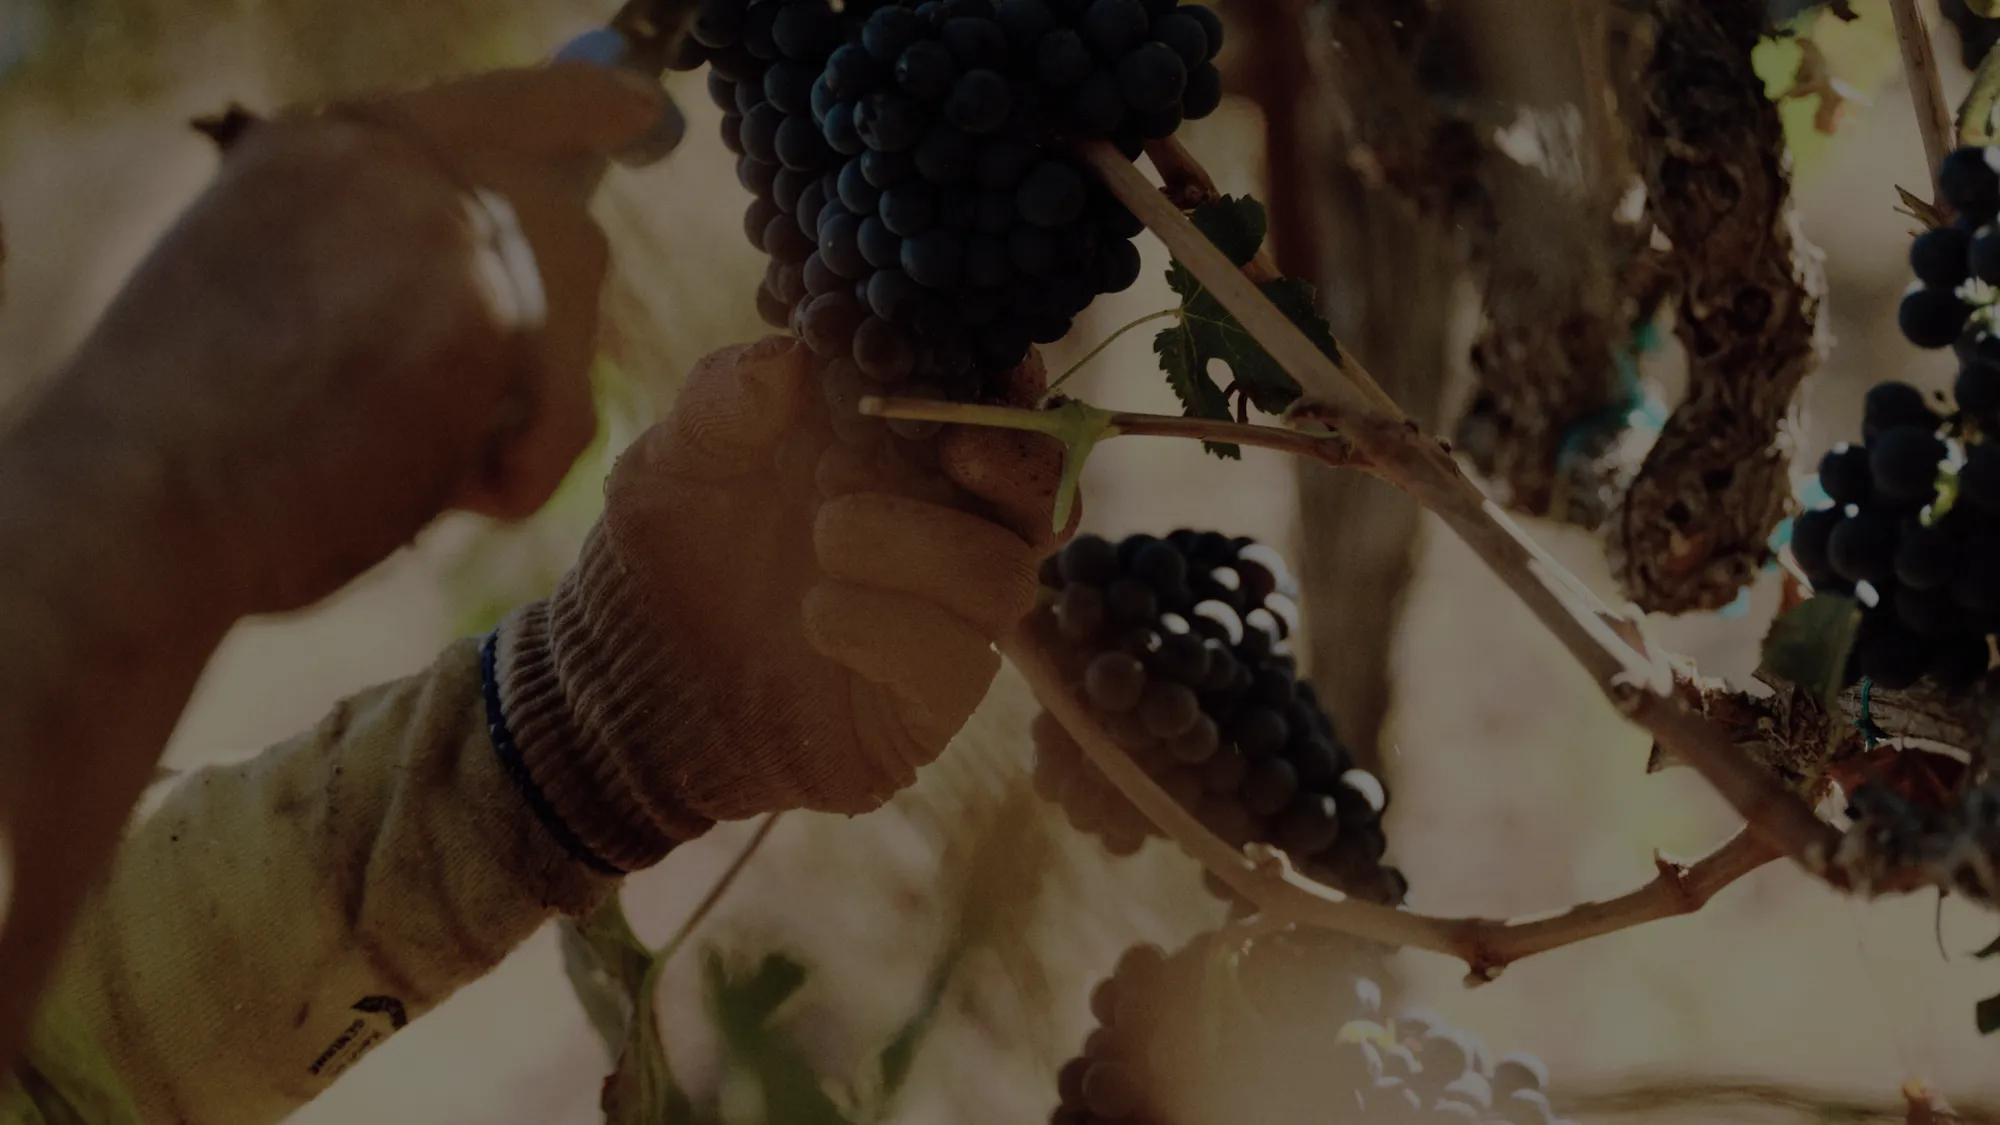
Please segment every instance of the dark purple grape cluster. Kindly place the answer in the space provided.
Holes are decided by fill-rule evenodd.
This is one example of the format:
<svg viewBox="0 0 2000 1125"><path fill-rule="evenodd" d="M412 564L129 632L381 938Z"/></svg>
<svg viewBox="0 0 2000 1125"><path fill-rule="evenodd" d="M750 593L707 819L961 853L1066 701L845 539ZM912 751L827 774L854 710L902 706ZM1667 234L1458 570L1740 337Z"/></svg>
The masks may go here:
<svg viewBox="0 0 2000 1125"><path fill-rule="evenodd" d="M1057 341L1097 295L1129 288L1139 275L1138 220L1062 151L1063 138L1110 138L1129 155L1219 105L1222 24L1205 6L1155 0L849 0L837 10L827 0L703 0L682 65L708 61L712 99L724 110L723 140L738 156L739 179L755 197L745 216L749 240L772 258L757 300L767 322L789 328L830 365L849 367L877 390L972 400L1021 363L1032 344Z"/></svg>
<svg viewBox="0 0 2000 1125"><path fill-rule="evenodd" d="M1170 956L1151 946L1132 947L1091 994L1090 1007L1098 1025L1057 1076L1059 1102L1050 1125L1163 1125L1182 1120L1314 1121L1334 1125L1419 1122L1485 1125L1556 1125L1545 1066L1530 1054L1510 1054L1494 1059L1481 1039L1418 1009L1385 1020L1380 986L1384 950L1339 935L1290 932L1259 939L1246 949L1227 949L1218 934L1204 934ZM1215 996L1217 960L1230 963L1229 996Z"/></svg>
<svg viewBox="0 0 2000 1125"><path fill-rule="evenodd" d="M1116 544L1091 534L1077 537L1046 562L1042 575L1059 635L1070 645L1085 700L1132 759L1217 835L1235 846L1261 841L1282 848L1302 872L1361 898L1399 904L1407 888L1402 873L1381 863L1387 845L1381 821L1389 793L1379 778L1358 766L1285 646L1293 610L1281 561L1249 539L1181 529L1163 538L1135 534ZM1036 723L1036 785L1041 795L1062 805L1076 828L1099 836L1114 854L1134 853L1155 829L1087 759L1062 726L1046 715Z"/></svg>
<svg viewBox="0 0 2000 1125"><path fill-rule="evenodd" d="M1965 439L1977 436L1965 410L1943 417L1916 387L1890 381L1871 388L1865 400L1862 444L1840 444L1822 458L1818 480L1833 503L1798 516L1792 531L1791 553L1817 592L1853 595L1863 607L1862 623L1847 671L1850 682L1865 677L1878 686L1902 690L1927 677L1951 691L1970 685L1990 666L1988 637L2000 629L2000 447ZM2000 380L2000 368L1978 365L1966 371Z"/></svg>
<svg viewBox="0 0 2000 1125"><path fill-rule="evenodd" d="M1902 301L1899 311L1899 325L1907 340L1921 348L1938 349L1953 345L1965 336L1976 308L1988 302L1979 290L2000 283L2000 229L1993 224L2000 213L2000 147L1967 146L1954 151L1939 165L1940 196L1955 216L1949 224L1924 231L1913 241L1909 260L1916 279Z"/></svg>
<svg viewBox="0 0 2000 1125"><path fill-rule="evenodd" d="M1799 516L1792 529L1792 554L1817 591L1854 595L1863 607L1862 623L1846 674L1851 682L1865 677L1879 686L1901 690L1927 678L1951 691L1971 685L1989 670L1991 636L2000 631L2000 444L1984 440L2000 426L2000 344L1983 309L2000 275L2000 148L1964 147L1950 154L1940 168L1941 197L1954 214L1951 224L1925 231L1913 241L1909 262L1916 277L1898 316L1905 337L1922 348L1954 347L1961 364L1950 405L1931 402L1911 384L1885 381L1869 390L1865 401L1861 443L1836 445L1819 463L1819 481L1832 504Z"/></svg>

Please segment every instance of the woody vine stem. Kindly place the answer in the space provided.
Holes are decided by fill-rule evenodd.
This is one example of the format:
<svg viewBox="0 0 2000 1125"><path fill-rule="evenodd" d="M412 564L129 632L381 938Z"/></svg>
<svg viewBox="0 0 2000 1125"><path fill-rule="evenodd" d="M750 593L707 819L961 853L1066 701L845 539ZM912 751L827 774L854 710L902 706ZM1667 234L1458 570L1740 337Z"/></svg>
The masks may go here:
<svg viewBox="0 0 2000 1125"><path fill-rule="evenodd" d="M1276 852L1239 852L1207 831L1130 761L1069 691L1045 654L1056 642L1032 620L1002 647L1095 763L1144 813L1234 890L1274 917L1463 957L1478 977L1524 955L1687 909L1740 875L1782 854L1839 889L1877 893L1906 887L1859 886L1855 877L1831 864L1840 836L1799 797L1732 744L1729 734L1675 697L1667 655L1650 647L1636 613L1614 613L1541 549L1461 471L1449 448L1407 417L1351 353L1323 354L1136 166L1103 142L1077 144L1076 154L1308 393L1286 415L1287 428L1099 411L1073 403L1067 417L1005 408L875 399L861 404L866 413L1035 430L1062 437L1076 455L1107 436L1151 434L1263 446L1371 473L1404 491L1446 523L1557 637L1619 711L1702 776L1748 823L1743 834L1691 866L1665 864L1655 883L1611 903L1587 905L1534 924L1431 918L1345 898L1296 875ZM1207 181L1192 157L1177 146L1150 152L1169 184ZM1307 423L1323 424L1329 433L1304 432Z"/></svg>

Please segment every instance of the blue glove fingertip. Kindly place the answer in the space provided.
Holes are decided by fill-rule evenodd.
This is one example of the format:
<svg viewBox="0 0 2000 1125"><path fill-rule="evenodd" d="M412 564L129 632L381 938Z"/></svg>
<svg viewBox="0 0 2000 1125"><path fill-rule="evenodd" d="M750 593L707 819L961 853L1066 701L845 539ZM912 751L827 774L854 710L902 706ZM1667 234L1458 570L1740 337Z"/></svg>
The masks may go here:
<svg viewBox="0 0 2000 1125"><path fill-rule="evenodd" d="M607 68L631 67L635 56L632 44L623 33L612 27L599 27L579 34L558 48L551 58L551 62L579 62Z"/></svg>
<svg viewBox="0 0 2000 1125"><path fill-rule="evenodd" d="M562 45L551 57L551 62L578 62L594 66L642 72L656 78L654 68L643 63L635 46L625 34L616 28L606 26L585 31ZM669 96L664 99L662 115L646 136L616 154L615 159L626 167L639 168L658 163L677 149L687 132L686 117Z"/></svg>

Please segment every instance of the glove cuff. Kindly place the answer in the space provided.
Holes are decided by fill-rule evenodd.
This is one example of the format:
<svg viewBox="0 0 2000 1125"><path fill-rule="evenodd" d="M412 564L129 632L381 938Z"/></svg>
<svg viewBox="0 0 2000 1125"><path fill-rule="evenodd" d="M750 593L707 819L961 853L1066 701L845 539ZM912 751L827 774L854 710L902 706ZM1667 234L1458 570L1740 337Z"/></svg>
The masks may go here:
<svg viewBox="0 0 2000 1125"><path fill-rule="evenodd" d="M577 564L553 596L517 611L497 630L492 663L499 714L494 732L495 749L506 759L511 749L518 761L507 763L553 834L585 864L627 873L658 863L677 843L703 835L714 823L639 783L631 768L639 756L665 749L642 744L665 670L656 666L657 637L633 620L629 608L640 603L601 528L592 531Z"/></svg>

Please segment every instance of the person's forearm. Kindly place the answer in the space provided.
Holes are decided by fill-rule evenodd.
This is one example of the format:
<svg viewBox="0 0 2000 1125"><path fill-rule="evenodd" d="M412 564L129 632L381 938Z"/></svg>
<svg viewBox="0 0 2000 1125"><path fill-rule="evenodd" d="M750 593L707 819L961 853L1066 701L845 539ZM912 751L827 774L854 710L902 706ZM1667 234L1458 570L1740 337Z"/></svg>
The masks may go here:
<svg viewBox="0 0 2000 1125"><path fill-rule="evenodd" d="M131 834L106 886L86 908L56 986L84 1015L146 1122L258 1124L280 1119L317 1094L388 1035L486 972L555 913L588 911L616 886L571 856L534 811L492 744L477 640L454 644L423 674L360 693L336 706L320 726L247 762L192 774Z"/></svg>
<svg viewBox="0 0 2000 1125"><path fill-rule="evenodd" d="M222 602L202 546L200 522L174 500L147 448L99 423L58 389L21 412L0 433L0 843L9 858L0 931L0 1067L15 1059L33 1004L82 898L101 873L207 660L236 615Z"/></svg>

